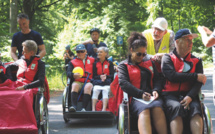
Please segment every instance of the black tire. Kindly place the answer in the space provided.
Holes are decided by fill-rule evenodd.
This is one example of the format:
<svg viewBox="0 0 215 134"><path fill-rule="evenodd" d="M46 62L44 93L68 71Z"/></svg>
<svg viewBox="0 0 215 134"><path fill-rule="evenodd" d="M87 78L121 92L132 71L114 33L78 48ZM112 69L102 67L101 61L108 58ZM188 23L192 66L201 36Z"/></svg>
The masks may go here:
<svg viewBox="0 0 215 134"><path fill-rule="evenodd" d="M63 114L63 118L66 124L67 122L68 124L69 119L65 117L66 109L67 106L68 108L68 87L66 87L65 101L64 99L64 95L63 94L62 101Z"/></svg>
<svg viewBox="0 0 215 134"><path fill-rule="evenodd" d="M49 117L47 103L44 97L43 104L43 124L40 125L42 133L43 134L49 134Z"/></svg>
<svg viewBox="0 0 215 134"><path fill-rule="evenodd" d="M62 80L63 85L66 87L67 85L67 75L65 70L62 74L61 78Z"/></svg>

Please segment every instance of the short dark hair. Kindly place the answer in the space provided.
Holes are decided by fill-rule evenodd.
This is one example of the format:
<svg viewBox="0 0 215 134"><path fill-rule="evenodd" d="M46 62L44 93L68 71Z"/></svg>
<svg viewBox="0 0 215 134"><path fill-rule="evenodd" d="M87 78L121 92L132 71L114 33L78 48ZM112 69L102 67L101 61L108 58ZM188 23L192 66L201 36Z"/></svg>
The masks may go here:
<svg viewBox="0 0 215 134"><path fill-rule="evenodd" d="M140 33L136 32L132 32L130 35L130 36L127 41L129 46L129 51L131 48L135 50L136 49L140 47L147 47L147 42L145 37Z"/></svg>
<svg viewBox="0 0 215 134"><path fill-rule="evenodd" d="M90 35L94 32L98 32L98 34L100 34L100 30L97 28L92 28L90 31Z"/></svg>
<svg viewBox="0 0 215 134"><path fill-rule="evenodd" d="M25 18L25 19L29 20L29 19L28 15L24 13L20 13L19 15L18 13L17 19L21 19Z"/></svg>

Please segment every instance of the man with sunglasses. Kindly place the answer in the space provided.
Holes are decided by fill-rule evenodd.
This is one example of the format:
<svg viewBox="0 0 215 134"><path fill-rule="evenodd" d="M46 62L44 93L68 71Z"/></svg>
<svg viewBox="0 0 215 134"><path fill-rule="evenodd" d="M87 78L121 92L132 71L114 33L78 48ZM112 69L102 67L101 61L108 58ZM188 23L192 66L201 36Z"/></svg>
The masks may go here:
<svg viewBox="0 0 215 134"><path fill-rule="evenodd" d="M99 40L100 34L100 30L97 28L92 28L90 31L90 33L91 39L84 42L83 43L85 46L87 50L89 56L96 58L97 58L97 50L98 48L104 46L102 47L106 47L108 46L104 43L100 41Z"/></svg>
<svg viewBox="0 0 215 134"><path fill-rule="evenodd" d="M91 73L83 90L84 90L83 93L84 93L82 103L82 110L80 111L86 111L86 108L88 104L91 100L91 93L93 86L91 82L90 83L90 79L92 79L93 75L93 68L94 58L87 56L87 51L84 45L83 44L79 44L76 48L77 58L74 59L69 62L69 65L67 71L67 75L73 82L71 86L71 98L72 105L69 109L70 112L75 112L77 108L77 105L78 93L84 85L87 75L88 74L84 73L83 77L78 73L74 73L72 72L75 67L80 67L85 71L83 72L87 72Z"/></svg>
<svg viewBox="0 0 215 134"><path fill-rule="evenodd" d="M158 17L154 22L151 29L146 30L142 33L145 37L147 41L147 53L150 55L152 55L152 59L155 61L158 70L160 73L160 65L157 63L160 63L163 55L170 52L175 48L174 33L172 30L167 30L168 26L168 23L166 19L162 17Z"/></svg>

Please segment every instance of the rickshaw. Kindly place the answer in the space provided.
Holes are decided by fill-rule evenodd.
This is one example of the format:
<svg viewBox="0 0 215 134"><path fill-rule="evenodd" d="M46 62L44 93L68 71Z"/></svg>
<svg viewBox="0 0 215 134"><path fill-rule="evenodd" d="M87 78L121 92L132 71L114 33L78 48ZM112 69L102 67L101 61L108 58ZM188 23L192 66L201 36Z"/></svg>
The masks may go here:
<svg viewBox="0 0 215 134"><path fill-rule="evenodd" d="M130 115L129 110L129 101L128 94L124 92L123 93L123 98L122 102L119 106L118 126L118 133L121 134L140 134L138 133L137 124L137 120ZM203 116L203 130L202 134L211 134L213 133L212 122L209 110L205 104L203 103L204 97L204 93L203 95L200 91L199 96L199 97L201 104ZM189 129L188 131L187 129L182 133L186 134L191 133ZM156 134L156 132L153 133ZM188 125L189 127L189 124Z"/></svg>
<svg viewBox="0 0 215 134"><path fill-rule="evenodd" d="M48 109L47 105L49 101L49 89L47 79L45 79L45 82L43 87L35 88L32 89L19 91L15 90L12 86L8 89L4 90L1 90L0 99L0 129L0 133L9 134L21 134L25 133L38 134L36 133L43 134L48 134L49 132L49 120ZM6 63L4 65L6 69L6 75L8 71L10 73L11 73L10 77L11 78L4 82L8 84L7 82L12 83L12 81L16 81L16 73L18 69L18 67L13 65L11 66L6 66L12 63ZM1 88L3 89L4 85L1 85Z"/></svg>
<svg viewBox="0 0 215 134"><path fill-rule="evenodd" d="M112 112L108 111L91 111L92 107L91 100L88 104L88 105L85 112L81 111L82 99L82 94L84 86L82 88L80 92L79 93L77 108L76 112L69 112L69 108L71 105L71 85L73 81L74 80L70 80L70 78L68 78L67 85L63 93L62 102L63 114L63 118L66 124L69 120L76 119L101 119L110 120L114 121L115 117ZM89 77L90 73L86 72L85 72L87 75L84 85L86 84L87 80Z"/></svg>

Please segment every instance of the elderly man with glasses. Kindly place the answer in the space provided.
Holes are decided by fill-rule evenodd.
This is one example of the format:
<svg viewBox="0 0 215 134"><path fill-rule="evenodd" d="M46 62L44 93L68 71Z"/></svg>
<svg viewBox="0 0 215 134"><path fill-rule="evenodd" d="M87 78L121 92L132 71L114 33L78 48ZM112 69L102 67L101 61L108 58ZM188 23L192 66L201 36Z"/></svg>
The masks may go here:
<svg viewBox="0 0 215 134"><path fill-rule="evenodd" d="M84 83L86 79L87 78L82 78L81 74L72 72L75 67L80 67L85 71L90 73L92 74L88 77L91 79L92 79L93 72L93 68L94 58L87 56L87 51L84 45L83 44L79 44L76 48L77 58L74 59L69 62L69 64L67 72L67 76L73 80L74 82L72 83L71 90L72 105L69 109L70 112L75 112L77 108L77 103L78 93L84 84ZM93 87L93 86L89 79L88 79L83 92L84 93L83 98L82 110L80 111L86 111L87 104L91 101L91 91ZM83 77L85 77L86 76L84 72L84 74Z"/></svg>

